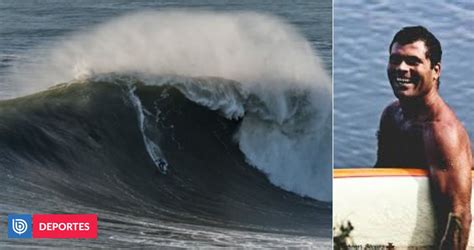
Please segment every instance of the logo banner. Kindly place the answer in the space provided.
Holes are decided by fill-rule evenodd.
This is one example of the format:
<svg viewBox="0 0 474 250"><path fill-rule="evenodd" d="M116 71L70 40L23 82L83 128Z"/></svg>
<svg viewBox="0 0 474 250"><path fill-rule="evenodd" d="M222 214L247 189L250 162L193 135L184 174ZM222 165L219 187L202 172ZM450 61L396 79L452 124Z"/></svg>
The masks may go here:
<svg viewBox="0 0 474 250"><path fill-rule="evenodd" d="M33 214L33 238L97 238L97 214Z"/></svg>

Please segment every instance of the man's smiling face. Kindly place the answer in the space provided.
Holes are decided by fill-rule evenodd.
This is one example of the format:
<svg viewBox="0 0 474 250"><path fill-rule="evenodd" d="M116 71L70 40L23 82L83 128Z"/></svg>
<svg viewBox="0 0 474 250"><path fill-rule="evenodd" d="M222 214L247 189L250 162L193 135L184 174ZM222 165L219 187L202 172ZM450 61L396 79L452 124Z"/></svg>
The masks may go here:
<svg viewBox="0 0 474 250"><path fill-rule="evenodd" d="M426 55L427 49L423 41L415 41L415 42L402 45L397 42L393 44L390 52L390 56L387 68L387 74L395 96L400 99L407 99L425 96L428 93L433 89L437 89L437 80L440 75L440 64L438 63L432 67L430 59Z"/></svg>

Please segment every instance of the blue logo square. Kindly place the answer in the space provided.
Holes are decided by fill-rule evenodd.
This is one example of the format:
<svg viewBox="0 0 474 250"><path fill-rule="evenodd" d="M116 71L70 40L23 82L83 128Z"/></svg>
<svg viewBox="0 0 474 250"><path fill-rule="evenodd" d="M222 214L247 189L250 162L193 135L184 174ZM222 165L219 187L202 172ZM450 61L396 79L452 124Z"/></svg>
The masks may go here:
<svg viewBox="0 0 474 250"><path fill-rule="evenodd" d="M29 214L10 214L12 215L8 215L8 238L32 238L32 216Z"/></svg>

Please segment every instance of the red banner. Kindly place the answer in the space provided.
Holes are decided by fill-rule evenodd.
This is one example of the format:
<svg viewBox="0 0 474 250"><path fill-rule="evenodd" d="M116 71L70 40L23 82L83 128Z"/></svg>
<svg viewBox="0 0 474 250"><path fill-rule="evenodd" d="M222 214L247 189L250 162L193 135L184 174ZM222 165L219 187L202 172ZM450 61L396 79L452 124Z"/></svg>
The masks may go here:
<svg viewBox="0 0 474 250"><path fill-rule="evenodd" d="M97 214L33 214L33 238L97 238L98 231Z"/></svg>

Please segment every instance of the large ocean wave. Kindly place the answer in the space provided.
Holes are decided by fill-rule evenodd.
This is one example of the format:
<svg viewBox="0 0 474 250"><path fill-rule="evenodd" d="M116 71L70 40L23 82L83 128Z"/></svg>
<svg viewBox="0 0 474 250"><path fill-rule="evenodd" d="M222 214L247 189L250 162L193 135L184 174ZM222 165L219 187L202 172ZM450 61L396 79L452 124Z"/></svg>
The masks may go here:
<svg viewBox="0 0 474 250"><path fill-rule="evenodd" d="M241 150L235 136L238 130L242 130L245 116L233 119L226 118L220 110L212 110L187 98L183 91L189 85L219 86L223 89L238 89L233 81L213 78L187 78L166 76L155 80L163 82L158 86L150 86L138 78L130 76L107 75L93 79L70 82L36 94L0 102L0 165L2 173L0 180L5 191L0 194L5 210L26 211L97 211L103 221L113 214L151 218L169 223L183 223L227 228L324 237L330 234L330 205L283 191L269 182L265 174L247 164L251 161ZM159 162L166 162L166 167L159 166Z"/></svg>
<svg viewBox="0 0 474 250"><path fill-rule="evenodd" d="M319 59L309 44L294 28L277 18L263 14L238 12L232 13L176 11L142 12L122 17L57 42L51 49L50 56L38 59L33 65L23 65L26 73L11 76L21 85L22 93L33 93L59 83L73 81L90 83L99 81L111 83L121 82L121 86L127 86L127 97L133 105L136 114L134 120L138 124L147 155L162 174L172 170L177 164L171 164L169 157L163 149L163 132L153 132L161 121L159 117L172 111L162 108L156 109L140 97L136 81L145 86L172 86L193 102L218 112L225 121L239 123L232 131L232 137L247 163L263 172L274 185L303 196L323 201L331 201L331 157L331 93L330 80L323 68ZM37 153L39 158L53 157L50 146ZM158 102L166 92L149 97L149 102ZM54 156L64 167L72 163L63 161L61 156ZM35 128L46 135L52 132L47 129ZM29 138L34 142L43 138L33 135ZM84 123L89 125L91 117L84 117ZM57 127L60 132L69 127ZM218 151L213 157L221 155L223 151ZM117 151L121 156L127 152ZM174 137L168 137L172 142ZM199 130L192 130L199 134Z"/></svg>

